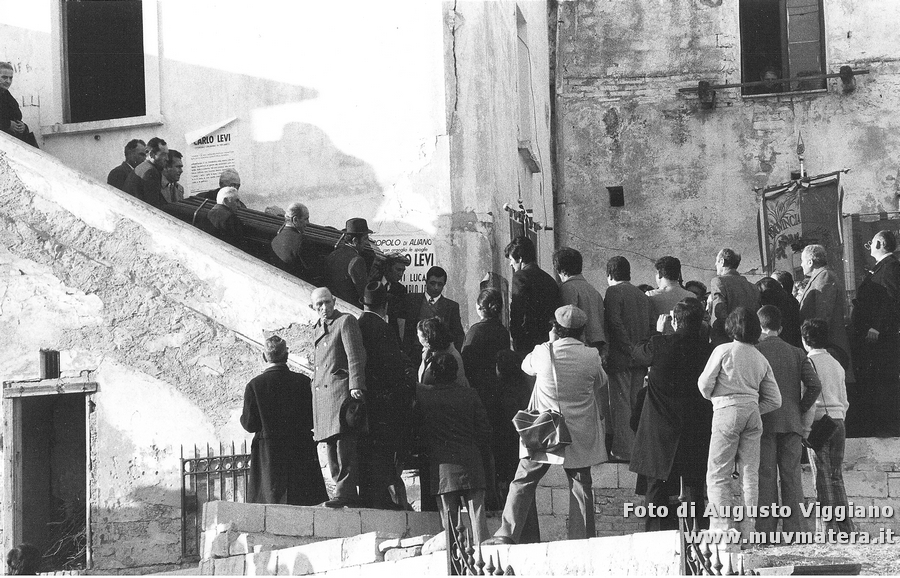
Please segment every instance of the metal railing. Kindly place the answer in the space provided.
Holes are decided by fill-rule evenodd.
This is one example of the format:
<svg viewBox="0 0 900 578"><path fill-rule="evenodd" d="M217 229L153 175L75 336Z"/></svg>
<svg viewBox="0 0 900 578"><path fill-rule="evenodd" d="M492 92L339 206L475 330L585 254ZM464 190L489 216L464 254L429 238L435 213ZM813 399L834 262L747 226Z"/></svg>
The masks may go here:
<svg viewBox="0 0 900 578"><path fill-rule="evenodd" d="M218 500L242 502L246 499L250 466L250 456L245 440L240 447L240 453L236 453L236 447L233 441L230 445L220 443L216 455L216 447L210 445L188 448L189 456L185 458L185 447L181 446L181 494L182 556L185 561L200 558L200 536L203 530L202 523L203 504Z"/></svg>
<svg viewBox="0 0 900 578"><path fill-rule="evenodd" d="M463 524L461 508L456 506L455 516L451 516L451 512L445 509L444 516L446 523L445 531L447 550L447 572L449 576L471 575L476 576L505 575L510 576L516 574L510 564L503 568L498 551L496 567L492 554L486 563L483 557L480 544L478 544L476 551L471 531ZM475 521L470 518L470 523L474 525ZM457 520L457 525L453 524L453 519Z"/></svg>

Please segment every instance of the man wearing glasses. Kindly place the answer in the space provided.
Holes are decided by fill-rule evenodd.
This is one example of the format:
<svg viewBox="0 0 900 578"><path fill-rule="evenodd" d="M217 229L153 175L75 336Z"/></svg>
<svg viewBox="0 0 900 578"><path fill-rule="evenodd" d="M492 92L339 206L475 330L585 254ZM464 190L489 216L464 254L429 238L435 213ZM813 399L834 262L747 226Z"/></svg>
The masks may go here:
<svg viewBox="0 0 900 578"><path fill-rule="evenodd" d="M856 301L852 316L852 325L860 356L856 364L862 374L860 378L872 388L872 421L877 437L891 437L900 436L900 265L894 253L897 247L896 236L892 231L883 230L878 232L866 246L875 262L874 268L868 272L858 289Z"/></svg>

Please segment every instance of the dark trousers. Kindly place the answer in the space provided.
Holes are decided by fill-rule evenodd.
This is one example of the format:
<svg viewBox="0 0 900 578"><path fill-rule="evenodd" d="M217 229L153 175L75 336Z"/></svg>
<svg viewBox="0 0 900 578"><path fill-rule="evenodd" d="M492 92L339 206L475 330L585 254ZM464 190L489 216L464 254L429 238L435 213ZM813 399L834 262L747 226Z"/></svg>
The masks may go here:
<svg viewBox="0 0 900 578"><path fill-rule="evenodd" d="M665 506L667 510L667 516L663 517L655 516L648 516L645 520L645 531L649 532L656 531L679 529L678 509L680 502L672 497L679 496L683 483L685 493L688 497L688 504L693 504L693 508L688 510L688 527L707 528L709 523L703 518L704 508L705 483L703 478L675 478L668 480L646 477L647 486L645 497L645 503L648 507L652 504L658 513L660 507Z"/></svg>
<svg viewBox="0 0 900 578"><path fill-rule="evenodd" d="M521 541L530 517L534 515L535 492L539 482L549 469L550 465L523 458L520 462L508 494L503 513L501 526L495 535L508 537L517 543ZM570 469L565 468L570 491L568 529L568 539L581 539L595 537L595 518L590 467Z"/></svg>
<svg viewBox="0 0 900 578"><path fill-rule="evenodd" d="M760 448L759 483L759 504L766 506L776 504L791 507L791 516L782 519L782 530L787 532L794 531L808 531L806 520L802 515L800 505L805 503L802 485L801 470L802 443L800 434L792 432L768 433L763 432ZM777 528L778 518L774 516L757 517L756 530L760 532L774 532ZM780 479L781 490L779 499L778 483Z"/></svg>
<svg viewBox="0 0 900 578"><path fill-rule="evenodd" d="M358 499L357 481L358 477L357 437L344 435L330 438L322 442L326 445L326 452L329 472L336 485L334 498L354 501Z"/></svg>

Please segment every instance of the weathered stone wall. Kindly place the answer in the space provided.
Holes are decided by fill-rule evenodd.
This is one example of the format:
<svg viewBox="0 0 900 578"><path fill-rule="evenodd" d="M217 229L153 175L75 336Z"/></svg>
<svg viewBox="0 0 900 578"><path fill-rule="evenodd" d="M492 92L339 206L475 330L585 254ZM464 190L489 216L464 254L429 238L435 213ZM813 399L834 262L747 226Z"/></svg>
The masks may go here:
<svg viewBox="0 0 900 578"><path fill-rule="evenodd" d="M806 148L806 169L812 175L848 168L853 170L842 178L845 191L844 212L897 210L900 109L900 29L888 23L900 21L900 4L855 0L824 0L827 64L830 73L846 64L871 73L856 77L857 91L844 95L840 81L832 78L825 93L743 98L739 89L718 89L715 110L700 110L696 94L681 95L677 89L696 86L698 79L718 83L741 82L738 2L695 0L688 2L562 2L559 6L557 141L561 171L558 177L558 242L581 249L586 254L586 276L600 287L605 287L605 263L612 255L623 254L632 262L634 283L653 282L653 259L668 253L682 258L685 279L710 280L716 251L729 245L743 254L742 270L760 267L756 228L757 196L753 188L784 182L798 166L795 149L801 132ZM605 186L625 186L625 207L610 207Z"/></svg>
<svg viewBox="0 0 900 578"><path fill-rule="evenodd" d="M99 391L93 396L91 469L93 549L98 572L177 562L180 556L180 445L246 438L238 423L245 383L263 367L258 346L268 332L277 331L286 337L297 360L305 356L311 334L308 286L183 223L61 165L58 161L0 134L0 328L0 379L6 381L37 377L39 348L59 349L63 374L94 370Z"/></svg>

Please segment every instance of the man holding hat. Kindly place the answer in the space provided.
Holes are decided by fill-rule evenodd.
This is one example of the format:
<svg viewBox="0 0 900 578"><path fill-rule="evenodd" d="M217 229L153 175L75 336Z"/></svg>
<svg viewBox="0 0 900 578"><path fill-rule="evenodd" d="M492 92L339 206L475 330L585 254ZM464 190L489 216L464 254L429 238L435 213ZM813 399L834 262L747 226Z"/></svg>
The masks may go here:
<svg viewBox="0 0 900 578"><path fill-rule="evenodd" d="M342 240L337 248L326 257L325 274L325 284L334 296L341 299L358 308L362 308L361 300L367 281L367 266L361 252L369 240L368 234L373 233L368 227L366 219L360 218L352 218L346 221L346 226L342 231Z"/></svg>
<svg viewBox="0 0 900 578"><path fill-rule="evenodd" d="M364 311L358 321L366 356L365 377L369 424L369 435L360 441L360 497L366 507L404 509L408 507L404 483L400 477L397 459L399 445L409 434L404 428L408 426L415 379L411 363L401 351L399 337L386 321L387 287L376 280L366 286L363 298Z"/></svg>
<svg viewBox="0 0 900 578"><path fill-rule="evenodd" d="M599 352L580 341L588 318L585 312L571 304L555 309L553 325L549 335L549 342L538 345L523 359L522 368L527 374L537 377L528 409L541 411L549 409L559 410L571 435L572 443L556 454L529 452L520 445L520 461L505 504L500 528L486 544L512 544L520 541L525 523L532 511L536 486L552 464L562 465L568 478L571 493L568 529L568 539L582 539L596 536L591 473L591 466L607 461L598 400L600 389L607 384L607 377L601 365Z"/></svg>
<svg viewBox="0 0 900 578"><path fill-rule="evenodd" d="M315 443L310 432L312 428L312 400L309 378L287 368L288 350L286 342L280 336L274 335L266 339L263 357L267 364L265 370L247 384L244 395L244 406L240 421L244 429L255 434L251 445L251 460L247 502L258 503L302 505L317 505L328 498L318 460Z"/></svg>
<svg viewBox="0 0 900 578"><path fill-rule="evenodd" d="M357 479L358 475L357 442L357 432L341 419L341 409L347 407L348 399L363 400L366 387L365 378L366 355L356 317L335 309L335 299L327 288L317 288L311 294L311 306L320 317L314 328L314 356L315 376L312 384L314 439L325 445L329 472L336 486L334 498L323 505L330 507L344 507L358 503Z"/></svg>

